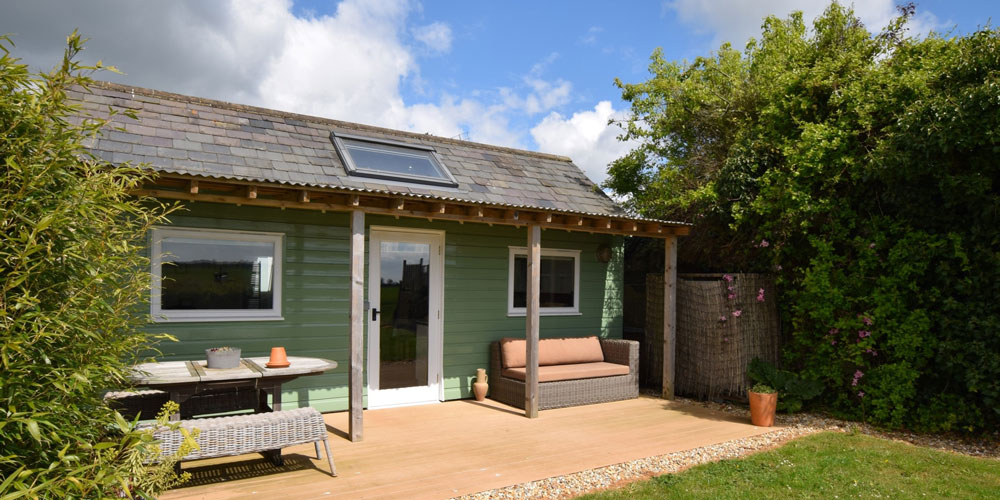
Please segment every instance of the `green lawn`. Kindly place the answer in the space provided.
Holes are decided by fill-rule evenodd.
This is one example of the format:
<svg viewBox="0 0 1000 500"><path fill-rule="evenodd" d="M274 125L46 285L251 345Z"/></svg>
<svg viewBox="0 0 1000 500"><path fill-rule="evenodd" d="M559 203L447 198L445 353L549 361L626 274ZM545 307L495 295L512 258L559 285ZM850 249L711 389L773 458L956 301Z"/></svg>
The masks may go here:
<svg viewBox="0 0 1000 500"><path fill-rule="evenodd" d="M614 490L580 497L587 499L714 499L721 498L760 499L811 498L823 499L846 498L958 498L972 499L1000 498L1000 461L958 455L857 434L825 432L794 440L779 448L740 459L729 460L697 466L681 473L661 476Z"/></svg>

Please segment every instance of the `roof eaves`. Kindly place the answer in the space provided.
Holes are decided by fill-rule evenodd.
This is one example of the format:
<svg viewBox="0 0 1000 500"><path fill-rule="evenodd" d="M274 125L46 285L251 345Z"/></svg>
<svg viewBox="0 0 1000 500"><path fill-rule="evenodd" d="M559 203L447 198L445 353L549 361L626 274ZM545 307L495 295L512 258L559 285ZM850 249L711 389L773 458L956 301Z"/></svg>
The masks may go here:
<svg viewBox="0 0 1000 500"><path fill-rule="evenodd" d="M417 199L464 203L500 208L545 211L574 215L606 218L616 220L657 223L675 226L694 226L690 223L647 218L639 216L570 210L527 204L513 204L497 202L487 202L457 197L448 197L417 193L355 187L339 185L312 184L293 181L278 181L270 179L236 176L230 176L214 175L206 173L192 174L185 173L180 175L221 180L225 180L294 186L309 187L345 192L374 194Z"/></svg>

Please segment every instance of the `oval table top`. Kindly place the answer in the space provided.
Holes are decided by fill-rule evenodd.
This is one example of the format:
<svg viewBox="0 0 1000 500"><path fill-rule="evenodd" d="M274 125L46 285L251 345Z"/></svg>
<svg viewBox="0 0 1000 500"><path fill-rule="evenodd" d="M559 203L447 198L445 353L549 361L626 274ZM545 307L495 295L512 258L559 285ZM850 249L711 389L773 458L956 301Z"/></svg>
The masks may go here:
<svg viewBox="0 0 1000 500"><path fill-rule="evenodd" d="M261 357L241 358L240 366L230 369L210 369L206 367L207 360L181 361L171 361L144 363L133 366L129 377L136 385L149 386L198 383L274 377L292 377L317 374L334 369L338 366L337 362L323 358L288 356L290 366L283 368L270 368L266 367L269 357Z"/></svg>

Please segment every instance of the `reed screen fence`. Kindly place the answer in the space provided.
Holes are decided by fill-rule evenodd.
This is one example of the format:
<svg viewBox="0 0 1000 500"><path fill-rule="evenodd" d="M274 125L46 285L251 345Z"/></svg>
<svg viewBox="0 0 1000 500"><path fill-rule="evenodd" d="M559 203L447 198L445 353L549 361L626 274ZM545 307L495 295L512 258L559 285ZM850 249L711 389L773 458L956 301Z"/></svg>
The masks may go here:
<svg viewBox="0 0 1000 500"><path fill-rule="evenodd" d="M746 366L755 356L777 364L780 350L780 327L773 279L764 274L679 274L678 278L676 304L677 309L675 393L702 399L714 399L722 397L744 397L751 384L746 374ZM640 376L644 386L662 387L664 286L662 274L648 274L646 284L646 326L640 354Z"/></svg>

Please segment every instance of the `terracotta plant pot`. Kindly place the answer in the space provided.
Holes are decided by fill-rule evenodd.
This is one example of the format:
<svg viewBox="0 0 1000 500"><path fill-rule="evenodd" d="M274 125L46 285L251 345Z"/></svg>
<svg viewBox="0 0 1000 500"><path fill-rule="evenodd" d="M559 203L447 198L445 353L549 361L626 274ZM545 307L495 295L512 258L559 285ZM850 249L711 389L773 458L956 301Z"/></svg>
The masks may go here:
<svg viewBox="0 0 1000 500"><path fill-rule="evenodd" d="M748 393L751 415L751 422L757 426L768 427L773 426L776 409L777 397L777 393L757 393L750 391Z"/></svg>
<svg viewBox="0 0 1000 500"><path fill-rule="evenodd" d="M269 361L266 365L267 368L282 368L290 366L290 363L287 358L286 352L284 347L272 347Z"/></svg>
<svg viewBox="0 0 1000 500"><path fill-rule="evenodd" d="M483 401L485 398L488 391L488 377L485 372L485 369L477 369L477 377L476 382L473 383L473 390L476 401Z"/></svg>

